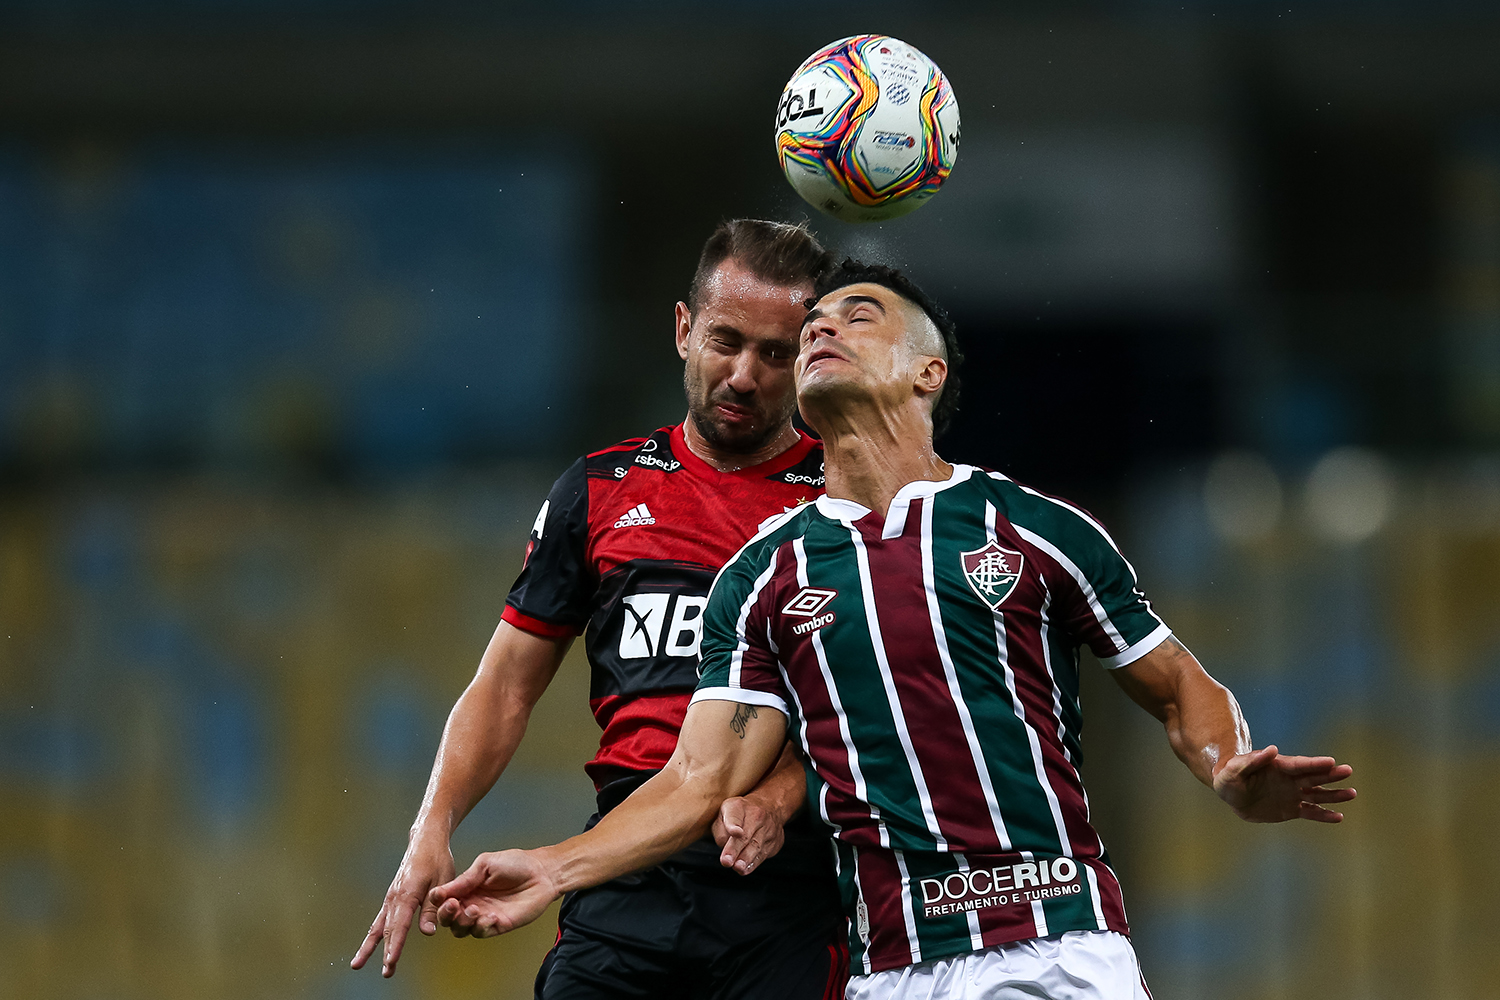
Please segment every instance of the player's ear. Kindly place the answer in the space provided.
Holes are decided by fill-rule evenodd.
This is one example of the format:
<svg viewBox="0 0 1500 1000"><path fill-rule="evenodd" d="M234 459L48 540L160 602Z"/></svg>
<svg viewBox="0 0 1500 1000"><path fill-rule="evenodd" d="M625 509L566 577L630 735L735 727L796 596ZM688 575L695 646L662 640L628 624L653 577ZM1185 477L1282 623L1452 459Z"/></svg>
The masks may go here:
<svg viewBox="0 0 1500 1000"><path fill-rule="evenodd" d="M676 305L675 312L675 339L678 353L681 358L686 360L688 356L688 342L692 325L692 315L686 302L679 301Z"/></svg>
<svg viewBox="0 0 1500 1000"><path fill-rule="evenodd" d="M948 371L948 366L945 360L939 357L929 356L920 358L921 364L916 373L914 385L918 395L925 397L939 392L945 383Z"/></svg>

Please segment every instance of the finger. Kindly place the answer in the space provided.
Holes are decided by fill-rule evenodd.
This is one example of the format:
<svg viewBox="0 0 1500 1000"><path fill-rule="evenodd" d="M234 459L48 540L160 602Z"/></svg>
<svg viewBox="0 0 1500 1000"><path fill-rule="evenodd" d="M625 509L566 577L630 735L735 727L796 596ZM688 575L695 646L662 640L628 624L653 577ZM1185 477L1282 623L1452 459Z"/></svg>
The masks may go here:
<svg viewBox="0 0 1500 1000"><path fill-rule="evenodd" d="M461 908L457 900L450 898L439 904L436 911L439 924L445 927L451 927Z"/></svg>
<svg viewBox="0 0 1500 1000"><path fill-rule="evenodd" d="M424 896L418 923L419 928L423 934L430 936L436 933L437 927L437 906L428 898Z"/></svg>
<svg viewBox="0 0 1500 1000"><path fill-rule="evenodd" d="M429 892L428 897L438 904L449 898L460 897L470 894L483 883L487 875L487 867L481 859L477 859L469 868L452 880L434 888Z"/></svg>
<svg viewBox="0 0 1500 1000"><path fill-rule="evenodd" d="M356 970L361 969L384 936L385 918L385 911L383 907L376 918L362 943L351 962L351 968Z"/></svg>
<svg viewBox="0 0 1500 1000"><path fill-rule="evenodd" d="M1345 776L1353 775L1353 768L1346 764L1339 764L1334 758L1325 756L1319 757L1291 756L1283 755L1277 758L1277 768L1287 775L1303 775L1315 773L1338 774ZM1342 780L1337 778L1330 780Z"/></svg>
<svg viewBox="0 0 1500 1000"><path fill-rule="evenodd" d="M387 937L382 970L382 976L388 978L393 975L403 949L406 938L409 932L412 910L403 903L397 907L389 923L389 933Z"/></svg>
<svg viewBox="0 0 1500 1000"><path fill-rule="evenodd" d="M1309 802L1304 802L1299 804L1299 816L1304 819L1327 823L1338 823L1343 821L1344 815L1340 812L1329 810Z"/></svg>
<svg viewBox="0 0 1500 1000"><path fill-rule="evenodd" d="M1352 788L1337 788L1333 789L1317 787L1299 789L1302 800L1316 803L1343 802L1353 800L1357 794L1356 790Z"/></svg>

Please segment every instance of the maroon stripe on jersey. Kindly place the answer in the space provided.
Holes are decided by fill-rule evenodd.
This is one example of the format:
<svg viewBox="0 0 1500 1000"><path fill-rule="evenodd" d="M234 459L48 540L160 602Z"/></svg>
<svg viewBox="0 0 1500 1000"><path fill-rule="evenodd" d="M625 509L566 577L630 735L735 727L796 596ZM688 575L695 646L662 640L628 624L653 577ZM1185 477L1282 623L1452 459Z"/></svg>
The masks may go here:
<svg viewBox="0 0 1500 1000"><path fill-rule="evenodd" d="M982 942L986 947L1029 939L1037 936L1037 929L1031 907L1024 904L997 906L977 911Z"/></svg>
<svg viewBox="0 0 1500 1000"><path fill-rule="evenodd" d="M866 851L857 849L858 880L862 897L868 910L871 937L867 953L872 969L876 971L905 966L917 961L906 933L906 920L902 898L902 880L894 852L880 849Z"/></svg>
<svg viewBox="0 0 1500 1000"><path fill-rule="evenodd" d="M1100 905L1108 928L1128 936L1130 932L1125 910L1122 891L1118 881L1111 869L1100 859L1084 859L1083 863L1095 872L1099 889Z"/></svg>
<svg viewBox="0 0 1500 1000"><path fill-rule="evenodd" d="M809 754L817 774L828 787L828 820L844 830L843 839L851 843L880 846L878 825L867 808L858 799L847 747L838 720L838 715L824 679L813 640L810 634L780 648L777 656L785 666L787 688L795 691L807 729L809 747L829 749L827 754ZM786 543L776 552L777 570L762 592L750 620L774 620L773 614L779 613L778 599L799 592L796 555L792 543ZM869 836L862 836L854 831L867 831Z"/></svg>
<svg viewBox="0 0 1500 1000"><path fill-rule="evenodd" d="M923 578L921 544L922 504L931 502L930 497L913 499L901 537L881 540L875 518L862 519L857 525L864 537L872 580L881 581L873 596L893 682L913 738L912 743L926 782L940 830L953 851L994 850L995 829L980 789L980 779L963 734L962 720L946 681L946 674L937 650Z"/></svg>

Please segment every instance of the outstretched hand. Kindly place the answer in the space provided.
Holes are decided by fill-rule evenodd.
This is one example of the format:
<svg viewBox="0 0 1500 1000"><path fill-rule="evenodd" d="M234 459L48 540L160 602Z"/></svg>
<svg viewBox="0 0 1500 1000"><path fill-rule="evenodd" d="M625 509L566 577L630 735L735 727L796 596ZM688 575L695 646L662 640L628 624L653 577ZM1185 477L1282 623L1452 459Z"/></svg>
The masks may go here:
<svg viewBox="0 0 1500 1000"><path fill-rule="evenodd" d="M436 906L425 901L429 891L434 885L453 879L454 863L446 841L440 845L415 841L409 847L383 901L382 906L351 963L353 969L361 969L383 939L385 943L381 974L388 978L394 973L415 916L421 933L431 936L437 929Z"/></svg>
<svg viewBox="0 0 1500 1000"><path fill-rule="evenodd" d="M1229 758L1213 775L1213 789L1239 816L1248 822L1271 823L1299 818L1328 823L1339 823L1345 818L1342 813L1325 808L1323 804L1346 802L1356 798L1355 788L1329 788L1324 786L1349 779L1354 771L1348 764L1338 764L1333 757L1284 756L1273 745Z"/></svg>
<svg viewBox="0 0 1500 1000"><path fill-rule="evenodd" d="M435 907L438 924L451 929L454 936L492 937L514 930L535 920L558 895L552 880L533 851L509 850L479 855L469 869L451 881L432 889L427 898L429 905Z"/></svg>
<svg viewBox="0 0 1500 1000"><path fill-rule="evenodd" d="M764 860L778 853L784 842L784 828L781 822L768 811L748 797L732 797L723 802L712 825L712 833L716 843L723 849L720 858L721 864L741 874L747 874Z"/></svg>

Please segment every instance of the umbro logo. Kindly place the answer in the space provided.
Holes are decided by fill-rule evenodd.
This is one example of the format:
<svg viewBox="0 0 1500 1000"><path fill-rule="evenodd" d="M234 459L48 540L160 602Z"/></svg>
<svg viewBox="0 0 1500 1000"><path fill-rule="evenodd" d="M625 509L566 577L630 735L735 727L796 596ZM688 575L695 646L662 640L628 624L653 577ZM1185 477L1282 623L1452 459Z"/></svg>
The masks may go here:
<svg viewBox="0 0 1500 1000"><path fill-rule="evenodd" d="M835 619L835 614L831 611L824 613L824 609L837 595L837 590L804 587L783 607L782 614L808 619L792 626L792 632L797 635L803 635L832 623Z"/></svg>
<svg viewBox="0 0 1500 1000"><path fill-rule="evenodd" d="M623 515L612 526L616 528L631 526L651 525L656 523L656 519L649 511L646 505L642 503L632 508Z"/></svg>

